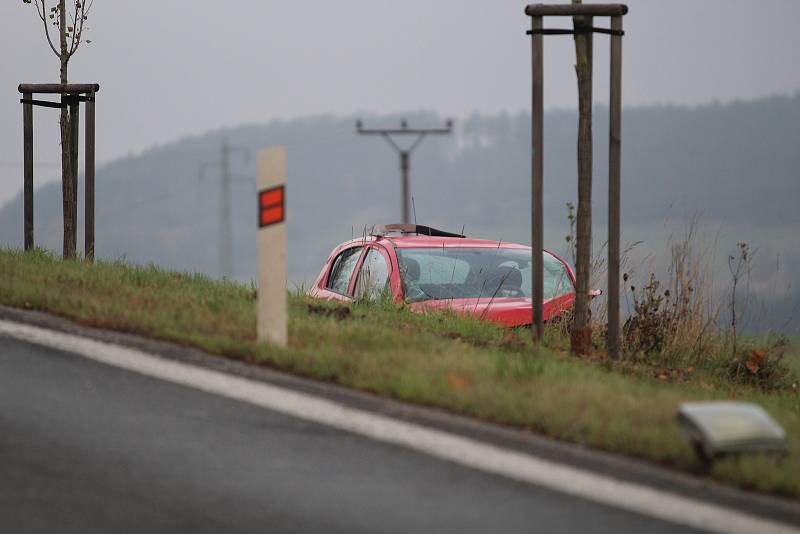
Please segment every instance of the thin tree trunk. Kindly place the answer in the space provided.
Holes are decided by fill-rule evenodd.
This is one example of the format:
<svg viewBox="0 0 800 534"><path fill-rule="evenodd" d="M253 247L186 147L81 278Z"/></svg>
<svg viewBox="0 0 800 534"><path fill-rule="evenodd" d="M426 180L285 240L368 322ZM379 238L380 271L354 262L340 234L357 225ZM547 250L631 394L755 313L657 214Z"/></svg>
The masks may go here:
<svg viewBox="0 0 800 534"><path fill-rule="evenodd" d="M591 330L588 293L590 277L591 249L591 224L592 220L591 207L592 175L592 33L575 33L576 64L575 68L578 82L579 116L577 151L578 175L578 200L576 234L577 247L576 268L576 296L574 312L574 321L571 337L571 348L574 353L585 354L591 350ZM576 30L592 25L592 17L573 17L573 25Z"/></svg>
<svg viewBox="0 0 800 534"><path fill-rule="evenodd" d="M64 226L63 241L63 258L72 259L76 254L77 241L75 216L77 212L75 202L76 176L73 176L71 118L67 107L61 107L60 124L62 171L62 193ZM60 83L68 84L68 63L69 59L66 34L67 21L65 0L60 0L59 4L60 26Z"/></svg>

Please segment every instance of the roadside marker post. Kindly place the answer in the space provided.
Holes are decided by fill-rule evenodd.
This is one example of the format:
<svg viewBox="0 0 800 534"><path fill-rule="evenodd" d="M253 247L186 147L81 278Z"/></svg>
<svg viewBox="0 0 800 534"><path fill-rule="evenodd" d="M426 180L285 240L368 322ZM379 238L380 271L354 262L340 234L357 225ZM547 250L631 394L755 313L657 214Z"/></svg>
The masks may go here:
<svg viewBox="0 0 800 534"><path fill-rule="evenodd" d="M259 151L257 155L258 243L258 276L257 329L259 341L265 341L280 347L287 347L288 337L287 304L286 233L285 203L286 197L286 147L271 147Z"/></svg>

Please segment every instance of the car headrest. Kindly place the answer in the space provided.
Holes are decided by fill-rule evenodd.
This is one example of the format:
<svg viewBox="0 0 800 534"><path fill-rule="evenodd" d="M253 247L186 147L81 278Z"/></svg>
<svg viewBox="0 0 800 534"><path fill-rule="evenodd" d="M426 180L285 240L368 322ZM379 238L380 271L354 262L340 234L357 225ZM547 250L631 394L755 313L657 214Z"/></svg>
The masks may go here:
<svg viewBox="0 0 800 534"><path fill-rule="evenodd" d="M508 276L506 276L503 286L517 288L521 289L523 280L522 278L522 274L520 270L512 267L508 272Z"/></svg>
<svg viewBox="0 0 800 534"><path fill-rule="evenodd" d="M409 281L416 281L420 279L421 270L420 265L418 261L412 258L403 257L401 261L401 270L404 274L404 280Z"/></svg>
<svg viewBox="0 0 800 534"><path fill-rule="evenodd" d="M522 285L522 274L519 268L507 266L500 266L490 275L489 284L492 289L499 287L508 288L514 288L521 289Z"/></svg>

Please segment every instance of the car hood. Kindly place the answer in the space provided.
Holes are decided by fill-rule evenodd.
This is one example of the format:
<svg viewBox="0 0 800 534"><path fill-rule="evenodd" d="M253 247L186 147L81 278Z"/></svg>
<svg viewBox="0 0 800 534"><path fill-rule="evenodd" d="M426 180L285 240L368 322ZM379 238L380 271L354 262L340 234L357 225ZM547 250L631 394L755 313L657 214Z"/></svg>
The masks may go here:
<svg viewBox="0 0 800 534"><path fill-rule="evenodd" d="M469 314L478 318L500 323L505 326L510 327L524 326L532 324L532 298L468 298L462 299L430 300L412 303L409 308L413 311L422 312L429 310L441 310L445 309L460 313ZM571 308L574 301L574 292L544 301L543 318L545 322Z"/></svg>

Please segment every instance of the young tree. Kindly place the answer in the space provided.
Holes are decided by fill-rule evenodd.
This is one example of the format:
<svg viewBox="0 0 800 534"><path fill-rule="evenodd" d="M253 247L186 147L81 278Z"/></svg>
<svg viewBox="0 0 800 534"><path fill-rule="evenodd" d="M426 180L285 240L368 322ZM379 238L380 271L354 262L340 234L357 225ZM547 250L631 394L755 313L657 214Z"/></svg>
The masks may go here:
<svg viewBox="0 0 800 534"><path fill-rule="evenodd" d="M591 254L591 218L592 166L592 34L579 32L584 28L592 26L592 17L573 17L573 26L576 31L574 38L576 54L576 71L578 86L579 117L577 151L578 175L578 200L576 236L576 295L574 311L574 320L571 338L571 347L573 352L580 354L587 354L591 346L591 332L588 289L589 290ZM573 4L580 4L582 0L573 0Z"/></svg>
<svg viewBox="0 0 800 534"><path fill-rule="evenodd" d="M47 42L60 63L60 84L68 84L68 65L70 60L84 41L83 32L94 0L55 0L55 5L49 7L48 0L22 0L26 4L34 4L38 15L43 24ZM62 189L64 222L63 253L64 258L74 258L76 254L77 236L77 160L78 138L77 122L78 105L61 107L60 126L62 169ZM51 32L51 26L58 40L57 47Z"/></svg>

